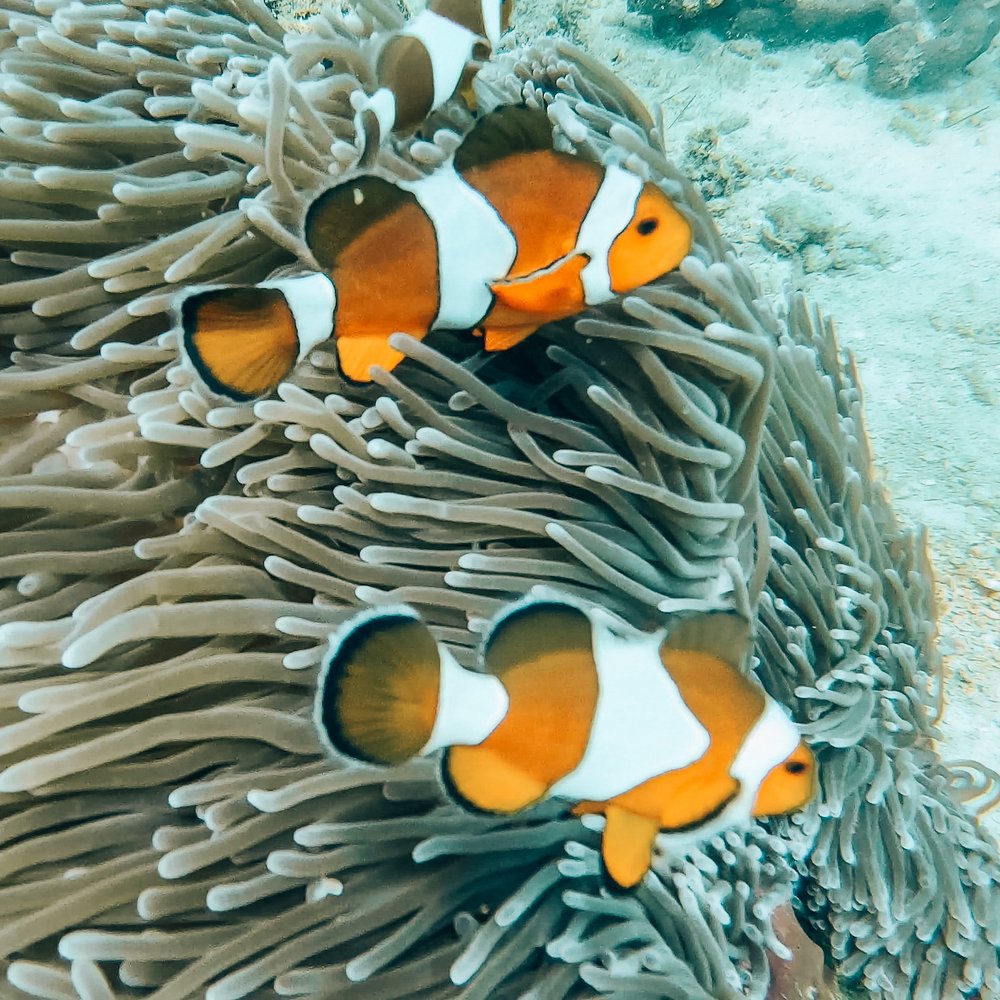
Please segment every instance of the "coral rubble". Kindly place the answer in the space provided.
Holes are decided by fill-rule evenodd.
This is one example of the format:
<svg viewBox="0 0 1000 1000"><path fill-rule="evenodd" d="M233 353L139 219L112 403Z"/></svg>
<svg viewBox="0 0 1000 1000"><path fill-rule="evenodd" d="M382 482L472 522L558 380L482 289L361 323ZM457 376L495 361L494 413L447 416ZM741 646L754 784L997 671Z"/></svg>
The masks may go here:
<svg viewBox="0 0 1000 1000"><path fill-rule="evenodd" d="M916 538L896 524L871 475L857 391L826 323L799 302L777 317L713 227L699 196L660 153L661 134L639 102L603 68L556 41L494 60L479 77L479 103L548 103L563 144L588 157L616 156L660 182L694 222L696 246L679 273L578 321L544 329L515 351L487 358L459 338L397 339L409 360L371 389L345 385L321 350L270 401L217 407L178 362L168 306L184 282L254 281L307 256L297 228L305 196L355 165L350 93L372 83L370 33L399 24L391 4L365 0L348 16L328 8L307 33L285 37L267 11L249 0L205 0L189 5L8 0L0 6L0 200L0 338L10 361L0 373L0 413L9 434L0 461L0 767L0 950L11 986L35 997L245 997L661 997L726 1000L766 995L770 953L786 955L770 917L792 899L841 972L882 998L1000 997L1000 861L960 799L988 789L940 764L932 745L936 670L929 579ZM525 590L555 585L646 625L665 609L730 606L759 611L757 675L798 716L822 758L822 801L802 817L716 838L687 857L664 857L636 894L614 898L600 891L594 832L550 805L518 819L471 817L444 800L426 761L389 771L335 769L322 755L308 712L327 632L360 604L412 603L462 660L494 609ZM421 137L381 150L380 169L411 178L443 161L471 121L465 110L442 108Z"/></svg>
<svg viewBox="0 0 1000 1000"><path fill-rule="evenodd" d="M850 37L865 42L864 60L868 70L867 85L878 94L898 94L919 86L932 86L960 71L987 50L1000 28L1000 10L979 0L628 0L630 10L651 17L654 32L668 36L702 27L735 37L750 35L773 44L792 44L820 37Z"/></svg>

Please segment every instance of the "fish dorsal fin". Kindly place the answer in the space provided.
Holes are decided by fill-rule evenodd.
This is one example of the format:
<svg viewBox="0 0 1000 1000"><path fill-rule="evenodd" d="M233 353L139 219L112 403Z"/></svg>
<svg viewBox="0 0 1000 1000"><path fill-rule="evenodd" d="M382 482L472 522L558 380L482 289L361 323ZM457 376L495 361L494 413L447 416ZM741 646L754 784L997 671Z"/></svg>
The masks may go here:
<svg viewBox="0 0 1000 1000"><path fill-rule="evenodd" d="M739 670L749 649L751 636L749 623L743 616L731 611L714 611L676 617L668 627L668 634L662 645L662 652L674 651L699 652L714 656L733 667Z"/></svg>
<svg viewBox="0 0 1000 1000"><path fill-rule="evenodd" d="M317 261L324 268L331 269L340 253L364 230L409 202L416 202L415 196L389 181L375 175L365 175L351 179L326 190L314 200L307 211L304 227L305 240Z"/></svg>
<svg viewBox="0 0 1000 1000"><path fill-rule="evenodd" d="M509 26L514 0L429 0L428 9L487 39L492 47L499 43L501 33Z"/></svg>
<svg viewBox="0 0 1000 1000"><path fill-rule="evenodd" d="M513 154L553 149L552 127L545 110L530 108L524 105L505 105L485 115L464 138L454 157L455 170L461 174L475 167L480 167Z"/></svg>
<svg viewBox="0 0 1000 1000"><path fill-rule="evenodd" d="M591 624L585 612L571 604L555 601L538 601L517 606L497 621L483 644L483 664L487 672L499 677L516 666L551 653L578 651L592 654Z"/></svg>

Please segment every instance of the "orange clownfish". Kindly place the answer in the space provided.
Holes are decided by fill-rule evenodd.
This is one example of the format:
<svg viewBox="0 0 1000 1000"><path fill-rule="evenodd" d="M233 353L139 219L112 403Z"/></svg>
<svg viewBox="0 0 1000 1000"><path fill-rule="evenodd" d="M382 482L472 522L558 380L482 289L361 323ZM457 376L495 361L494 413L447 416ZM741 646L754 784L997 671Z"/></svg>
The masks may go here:
<svg viewBox="0 0 1000 1000"><path fill-rule="evenodd" d="M514 0L431 0L427 7L398 31L392 33L380 49L376 65L376 78L380 87L370 96L359 92L352 98L359 134L376 143L394 131L403 132L418 127L432 111L436 110L458 93L474 111L471 81L479 66L499 44L501 34L509 25ZM368 115L374 116L375 130Z"/></svg>
<svg viewBox="0 0 1000 1000"><path fill-rule="evenodd" d="M461 667L412 610L404 607L363 612L334 634L318 683L314 716L321 739L335 754L368 764L393 765L443 749L441 772L444 786L459 803L473 810L510 815L551 797L571 801L574 814L604 814L602 858L610 885L628 889L638 884L651 866L654 843L660 832L679 845L761 817L797 811L814 795L816 763L786 712L738 669L751 646L748 622L732 612L679 616L658 633L626 633L604 615L571 602L526 600L513 605L496 621L481 648L481 672Z"/></svg>
<svg viewBox="0 0 1000 1000"><path fill-rule="evenodd" d="M181 304L184 351L203 380L214 391L239 401L268 394L312 348L333 335L343 377L358 382L369 382L372 365L392 370L404 357L387 342L396 331L422 338L435 329L474 330L483 335L486 351L506 350L549 321L562 319L637 288L674 269L690 250L692 227L659 187L618 165L605 166L553 149L553 137L546 111L508 105L484 117L465 138L450 162L416 181L391 181L369 174L340 183L321 194L309 207L304 224L304 238L323 272L271 281L249 288L212 287L189 290Z"/></svg>

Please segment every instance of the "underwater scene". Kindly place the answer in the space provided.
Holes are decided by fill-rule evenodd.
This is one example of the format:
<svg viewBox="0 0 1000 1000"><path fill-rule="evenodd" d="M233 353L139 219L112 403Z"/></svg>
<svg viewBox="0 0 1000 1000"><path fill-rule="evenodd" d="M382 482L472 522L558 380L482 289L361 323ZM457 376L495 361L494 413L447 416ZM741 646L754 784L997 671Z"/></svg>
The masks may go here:
<svg viewBox="0 0 1000 1000"><path fill-rule="evenodd" d="M54 1000L396 1000L1000 1000L1000 193L1000 2L966 0L0 0L0 997Z"/></svg>

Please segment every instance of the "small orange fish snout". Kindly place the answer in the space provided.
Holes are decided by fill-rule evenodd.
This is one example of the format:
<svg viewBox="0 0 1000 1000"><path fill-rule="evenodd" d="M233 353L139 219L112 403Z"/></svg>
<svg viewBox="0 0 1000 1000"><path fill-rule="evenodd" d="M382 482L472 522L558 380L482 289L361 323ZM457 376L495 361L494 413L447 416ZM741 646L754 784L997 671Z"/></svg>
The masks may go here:
<svg viewBox="0 0 1000 1000"><path fill-rule="evenodd" d="M815 759L809 748L801 740L796 750L766 775L759 788L752 810L752 816L759 817L787 814L798 810L815 796L818 786L817 771Z"/></svg>
<svg viewBox="0 0 1000 1000"><path fill-rule="evenodd" d="M650 182L645 182L639 196L634 214L627 228L617 236L609 250L608 263L612 290L619 294L634 290L675 269L690 250L692 243L692 231L688 222L660 189Z"/></svg>

